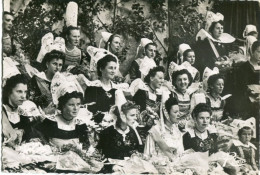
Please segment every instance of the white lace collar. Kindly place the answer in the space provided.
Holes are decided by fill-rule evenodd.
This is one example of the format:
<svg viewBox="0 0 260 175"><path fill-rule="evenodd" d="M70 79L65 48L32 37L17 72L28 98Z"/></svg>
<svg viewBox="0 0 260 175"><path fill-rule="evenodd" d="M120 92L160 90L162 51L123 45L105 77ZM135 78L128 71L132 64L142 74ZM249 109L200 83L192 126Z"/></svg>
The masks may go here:
<svg viewBox="0 0 260 175"><path fill-rule="evenodd" d="M76 120L75 118L71 120L71 121L67 123L63 120L62 121L61 116L57 116L56 119L58 128L62 130L68 131L72 131L75 130L76 126Z"/></svg>
<svg viewBox="0 0 260 175"><path fill-rule="evenodd" d="M15 124L19 123L20 121L20 117L18 113L18 111L12 111L12 112L7 110L7 108L3 103L3 107L5 108L7 115L8 120L12 123Z"/></svg>
<svg viewBox="0 0 260 175"><path fill-rule="evenodd" d="M255 144L254 146L253 144L249 142L248 145L244 144L239 140L233 140L233 144L236 146L242 146L247 148L251 147L255 149L256 150Z"/></svg>
<svg viewBox="0 0 260 175"><path fill-rule="evenodd" d="M206 130L206 131L200 134L200 137L198 134L197 136L203 140L205 140L208 136L208 134L214 133L207 129ZM190 134L191 138L192 138L196 137L195 130L190 128L189 128L187 129L186 129L189 134Z"/></svg>
<svg viewBox="0 0 260 175"><path fill-rule="evenodd" d="M116 84L111 81L111 86L112 88L110 89L120 89L127 90L129 87L130 86L126 83L124 83ZM86 83L87 86L90 86L101 87L105 90L102 85L102 82L100 80L90 81L88 80Z"/></svg>

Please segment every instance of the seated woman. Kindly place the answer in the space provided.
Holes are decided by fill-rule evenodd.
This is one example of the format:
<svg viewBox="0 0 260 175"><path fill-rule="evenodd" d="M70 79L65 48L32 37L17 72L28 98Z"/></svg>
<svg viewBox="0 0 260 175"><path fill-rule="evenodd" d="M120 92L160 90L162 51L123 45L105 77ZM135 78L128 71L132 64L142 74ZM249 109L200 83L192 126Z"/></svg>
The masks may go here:
<svg viewBox="0 0 260 175"><path fill-rule="evenodd" d="M192 84L192 77L188 70L186 69L182 69L172 73L172 83L175 88L172 93L171 96L177 99L180 111L180 115L182 119L182 120L179 121L179 127L184 128L186 123L186 121L190 119L190 114L191 98L192 94L191 94L187 91L188 87Z"/></svg>
<svg viewBox="0 0 260 175"><path fill-rule="evenodd" d="M45 70L45 71L39 73L32 77L29 84L29 99L34 102L35 102L36 105L41 107L45 112L46 113L52 113L54 109L52 102L52 98L50 90L50 87L52 79L55 73L61 71L65 60L65 54L62 52L56 50L52 50L52 51L46 54L43 59L42 64Z"/></svg>
<svg viewBox="0 0 260 175"><path fill-rule="evenodd" d="M222 14L218 13L214 14L213 12L209 11L207 14L206 19L206 23L205 30L203 29L198 33L196 39L200 38L202 41L198 41L195 51L196 54L198 59L197 60L195 64L195 67L197 67L201 75L206 67L213 69L218 61L223 61L228 59L228 50L227 43L231 43L235 41L235 38L226 33L223 33L224 29L224 17Z"/></svg>
<svg viewBox="0 0 260 175"><path fill-rule="evenodd" d="M86 87L85 94L84 103L92 103L94 102L95 104L88 106L88 110L94 114L96 114L98 111L103 112L108 112L110 109L115 103L115 93L119 85L114 84L112 81L118 69L118 60L116 56L103 49L99 49L97 48L91 47L95 50L95 49L99 50L94 54L91 53L89 54L93 57L90 59L94 59L98 60L95 69L97 72L99 79L99 80L94 81L87 84L87 89ZM93 58L95 54L95 56L97 58ZM97 53L98 52L103 52L101 53Z"/></svg>
<svg viewBox="0 0 260 175"><path fill-rule="evenodd" d="M19 133L22 139L23 140L27 141L31 138L33 137L32 128L33 121L32 121L27 117L23 116L18 113L18 106L22 105L25 100L26 100L27 90L27 80L25 76L20 74L17 74L7 79L6 83L3 89L3 106L2 110L3 120L3 132L4 136L6 136L5 132L12 134L16 134L14 133L9 133L13 131L14 131L13 128L18 129L23 132ZM12 131L8 131L9 129L12 130ZM11 123L11 128L10 126ZM4 127L6 126L7 128Z"/></svg>
<svg viewBox="0 0 260 175"><path fill-rule="evenodd" d="M125 102L121 107L121 111L123 112L119 112L118 108L116 107L114 112L117 117L117 120L115 125L109 127L102 131L99 135L100 139L96 148L100 150L105 157L106 158L120 159L124 159L124 157L130 157L134 152L139 150L140 142L140 137L138 138L136 131L129 126L131 126L136 122L137 118L138 106L137 106L133 103L129 102Z"/></svg>
<svg viewBox="0 0 260 175"><path fill-rule="evenodd" d="M154 110L155 112L159 112L159 106L161 99L161 94L158 93L158 91L161 87L164 81L164 68L160 66L159 66L150 70L148 74L145 78L145 83L144 87L139 87L139 88L136 92L133 97L133 101L138 105L140 106L140 110L141 112L150 108Z"/></svg>
<svg viewBox="0 0 260 175"><path fill-rule="evenodd" d="M65 56L65 61L64 65L67 67L71 65L77 66L78 65L81 63L82 57L81 51L77 46L79 45L80 39L80 30L78 27L70 26L67 28L66 39L66 43L65 52L66 58Z"/></svg>
<svg viewBox="0 0 260 175"><path fill-rule="evenodd" d="M144 49L144 58L139 58L132 62L131 67L130 65L129 73L131 81L132 81L138 78L142 78L143 79L148 73L150 69L156 66L156 64L154 60L155 56L156 56L157 46L154 42L146 38L143 38L142 37L140 46L138 46L138 49L141 45Z"/></svg>
<svg viewBox="0 0 260 175"><path fill-rule="evenodd" d="M222 119L224 110L225 102L220 95L222 94L224 87L224 78L219 74L214 74L208 78L207 85L208 83L208 89L209 93L207 95L207 102L210 107L211 107L212 113L212 120L215 121L219 121Z"/></svg>
<svg viewBox="0 0 260 175"><path fill-rule="evenodd" d="M148 135L145 147L145 154L147 154L151 156L157 154L161 155L168 156L170 159L174 157L174 155L179 155L184 151L182 139L182 134L180 130L178 128L179 111L178 101L174 98L170 97L165 103L163 107L163 112L161 117L161 121L154 126L149 131L149 135Z"/></svg>
<svg viewBox="0 0 260 175"><path fill-rule="evenodd" d="M230 152L234 152L238 154L236 155L241 158L246 160L246 168L250 170L258 171L258 168L256 162L256 147L250 142L253 135L253 131L249 126L245 126L240 129L239 128L238 134L239 140L235 140L234 139L233 144L230 149Z"/></svg>
<svg viewBox="0 0 260 175"><path fill-rule="evenodd" d="M184 150L192 149L196 152L204 152L209 151L209 155L210 154L217 152L218 148L217 147L217 135L214 133L210 133L210 132L207 128L210 122L210 118L212 113L211 109L209 105L202 103L198 103L200 104L196 105L192 113L192 116L195 124L194 128L190 129L186 129L188 130L183 136L183 142Z"/></svg>
<svg viewBox="0 0 260 175"><path fill-rule="evenodd" d="M61 89L57 89L62 93L58 96L58 109L62 112L54 116L47 116L42 123L37 126L37 130L43 135L44 140L53 144L60 148L64 145L71 144L81 148L80 143L84 144L83 145L83 149L87 147L89 142L88 139L87 125L76 119L78 114L83 97L82 93L75 91L77 90L71 92L67 92L70 87L66 85L61 85Z"/></svg>

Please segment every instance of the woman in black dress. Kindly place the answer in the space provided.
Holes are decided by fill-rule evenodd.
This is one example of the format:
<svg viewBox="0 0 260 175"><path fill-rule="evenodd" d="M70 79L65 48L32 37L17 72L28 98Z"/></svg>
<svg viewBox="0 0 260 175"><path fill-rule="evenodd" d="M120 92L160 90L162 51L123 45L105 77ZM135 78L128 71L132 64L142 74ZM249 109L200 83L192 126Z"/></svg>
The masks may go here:
<svg viewBox="0 0 260 175"><path fill-rule="evenodd" d="M81 149L81 144L83 144L83 148L86 148L88 145L88 138L87 125L82 122L76 118L79 111L80 107L83 97L82 93L75 91L71 92L67 92L63 95L58 98L58 109L62 112L54 116L49 116L36 128L42 133L44 141L50 142L58 147L62 147L64 145L72 144ZM65 85L64 89L67 87Z"/></svg>
<svg viewBox="0 0 260 175"><path fill-rule="evenodd" d="M51 81L55 73L61 71L65 61L65 54L60 51L54 50L52 50L52 51L46 54L43 59L42 64L45 70L44 71L39 73L32 77L29 84L29 99L34 102L36 103L36 105L41 107L45 112L46 113L50 113L52 112L54 108L52 106L52 98L50 90Z"/></svg>
<svg viewBox="0 0 260 175"><path fill-rule="evenodd" d="M110 53L104 50L105 54L104 52L102 56L97 62L97 67L96 67L99 79L99 80L94 81L87 85L87 87L85 91L84 103L93 103L94 101L94 104L88 106L88 110L94 114L98 112L109 112L111 105L112 107L115 103L115 91L117 90L118 86L119 85L114 84L112 81L117 71L118 67L118 60L115 55L113 55Z"/></svg>
<svg viewBox="0 0 260 175"><path fill-rule="evenodd" d="M3 122L3 128L2 132L7 139L10 136L15 137L15 133L20 135L23 141L24 140L28 141L32 136L32 125L34 120L29 119L29 117L23 116L18 113L18 106L22 105L25 100L26 100L27 90L27 80L25 76L20 74L8 78L4 87L2 95L3 95L3 106L2 110ZM17 129L19 129L19 133Z"/></svg>
<svg viewBox="0 0 260 175"><path fill-rule="evenodd" d="M192 149L196 152L205 152L209 151L209 155L210 154L217 152L217 136L215 133L211 133L207 128L210 122L210 117L212 113L211 108L207 104L201 103L194 107L194 109L192 115L195 125L193 129L187 129L188 133L187 131L183 136L183 142L184 150L191 149Z"/></svg>
<svg viewBox="0 0 260 175"><path fill-rule="evenodd" d="M100 133L100 139L96 149L98 149L104 154L105 158L122 159L124 159L124 157L129 157L135 152L139 150L140 142L140 137L138 138L136 131L129 126L131 126L137 121L138 106L131 102L127 102L122 105L121 110L123 112L119 112L118 108L116 107L114 112L117 117L117 119L116 124L107 128Z"/></svg>
<svg viewBox="0 0 260 175"><path fill-rule="evenodd" d="M205 68L207 67L211 69L212 69L216 66L216 62L219 61L224 61L228 59L228 54L227 43L232 43L235 39L227 33L223 33L224 27L224 17L223 15L219 13L215 14L214 13L209 11L206 18L206 25L205 30L202 29L198 34L196 38L201 37L203 38L199 38L203 41L198 41L195 50L196 55L198 58L195 63L195 67L199 70L200 74L202 75ZM223 37L223 34L226 36L228 35L229 37ZM203 31L202 34L200 32Z"/></svg>

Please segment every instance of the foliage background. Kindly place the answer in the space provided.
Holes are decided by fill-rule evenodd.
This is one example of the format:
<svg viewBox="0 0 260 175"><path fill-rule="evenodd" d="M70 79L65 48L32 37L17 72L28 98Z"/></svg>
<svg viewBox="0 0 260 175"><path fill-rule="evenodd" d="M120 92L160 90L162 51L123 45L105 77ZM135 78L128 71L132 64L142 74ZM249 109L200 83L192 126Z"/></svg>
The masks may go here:
<svg viewBox="0 0 260 175"><path fill-rule="evenodd" d="M203 15L198 8L202 3L201 7L204 11L211 2L203 0L198 1L190 0L192 1L154 0L144 0L140 1L134 0L74 0L78 3L79 9L78 20L78 24L81 28L82 34L81 47L83 52L88 45L98 46L100 37L100 31L106 31L122 35L124 40L122 50L119 56L120 60L126 64L122 64L121 72L127 72L130 62L135 59L136 49L139 44L141 38L145 37L150 39L157 43L159 52L158 57L155 59L163 65L167 65L168 60L170 60L174 57L178 44L185 42L191 45L195 40L195 36L197 32L202 26ZM63 35L62 32L65 26L64 14L66 10L66 5L71 0L31 0L24 10L17 11L14 23L13 34L14 38L20 42L27 56L31 61L35 60L39 51L42 36L51 30L57 35Z"/></svg>

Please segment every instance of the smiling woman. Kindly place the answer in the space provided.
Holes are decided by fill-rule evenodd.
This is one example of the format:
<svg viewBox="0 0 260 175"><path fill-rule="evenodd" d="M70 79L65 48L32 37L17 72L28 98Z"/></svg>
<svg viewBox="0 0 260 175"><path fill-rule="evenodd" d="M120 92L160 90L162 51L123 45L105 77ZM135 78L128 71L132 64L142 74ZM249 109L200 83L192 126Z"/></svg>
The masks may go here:
<svg viewBox="0 0 260 175"><path fill-rule="evenodd" d="M45 140L54 144L59 147L61 147L66 144L72 144L80 147L80 143L82 143L84 148L88 145L88 141L87 126L80 121L76 119L77 116L80 109L80 107L83 97L82 93L76 91L72 91L74 92L68 93L68 92L58 98L58 108L61 112L61 114L59 114L54 117L47 117L37 128L37 130L41 132Z"/></svg>
<svg viewBox="0 0 260 175"><path fill-rule="evenodd" d="M18 129L23 132L21 132L19 137L23 140L29 140L31 136L32 133L30 121L28 117L23 116L19 115L18 110L18 106L22 105L25 100L26 100L27 90L27 81L25 76L20 74L16 75L11 77L12 78L7 79L6 84L3 89L3 106L2 115L4 119L3 118L3 133L5 137L9 138L10 137L14 137L11 139L14 139L16 133L17 134L16 130L12 130L14 129ZM11 127L8 127L9 123L11 124ZM5 119L8 119L8 121L6 120Z"/></svg>
<svg viewBox="0 0 260 175"><path fill-rule="evenodd" d="M95 102L95 104L87 107L94 114L98 111L104 112L108 112L111 106L115 105L115 93L116 89L114 84L112 81L116 73L116 71L118 67L118 62L116 57L108 53L106 53L102 58L98 60L97 65L97 73L99 77L99 80L97 80L91 85L86 88L85 95L85 103L90 103Z"/></svg>

